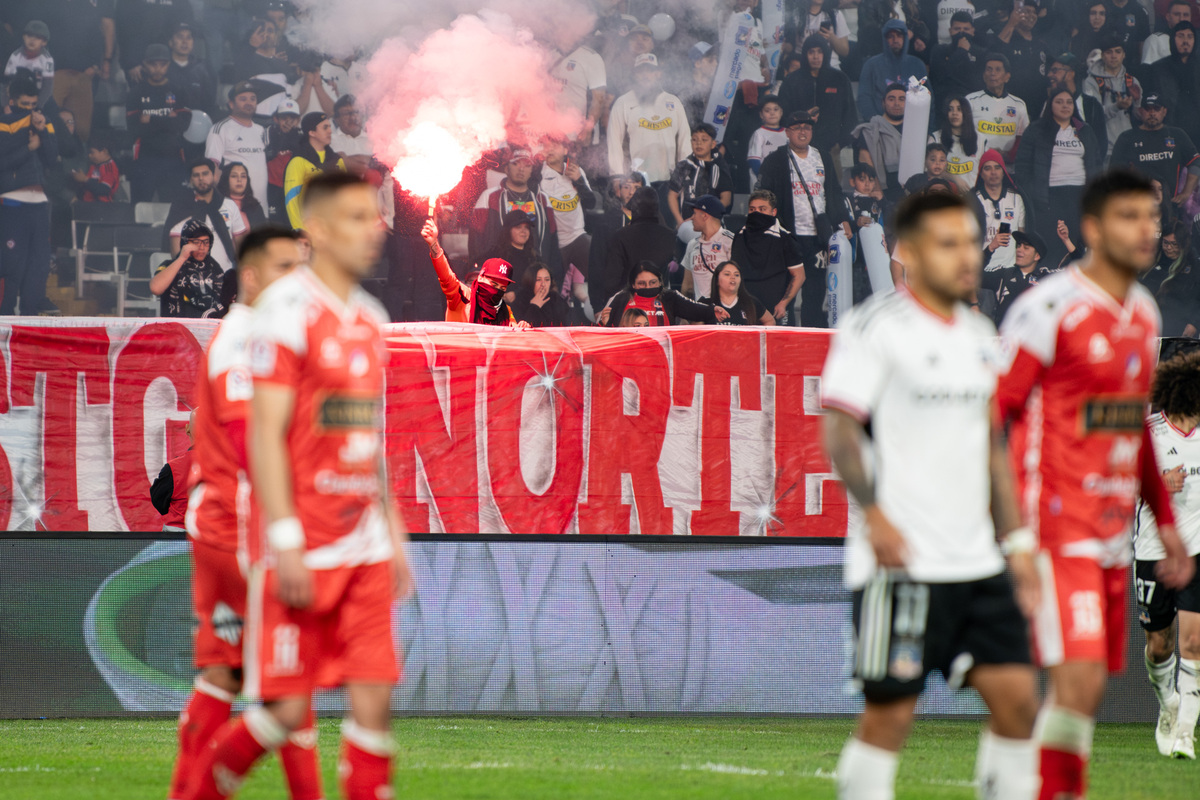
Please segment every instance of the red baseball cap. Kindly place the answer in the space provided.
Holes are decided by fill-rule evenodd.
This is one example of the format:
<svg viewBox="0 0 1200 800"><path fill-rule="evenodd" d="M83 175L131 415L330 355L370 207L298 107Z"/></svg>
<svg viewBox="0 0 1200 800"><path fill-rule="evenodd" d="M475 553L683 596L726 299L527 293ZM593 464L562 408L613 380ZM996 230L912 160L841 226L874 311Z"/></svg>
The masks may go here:
<svg viewBox="0 0 1200 800"><path fill-rule="evenodd" d="M507 284L512 282L513 278L512 276L513 268L509 262L499 258L490 258L485 261L481 268L481 277L485 276L498 281L502 281Z"/></svg>

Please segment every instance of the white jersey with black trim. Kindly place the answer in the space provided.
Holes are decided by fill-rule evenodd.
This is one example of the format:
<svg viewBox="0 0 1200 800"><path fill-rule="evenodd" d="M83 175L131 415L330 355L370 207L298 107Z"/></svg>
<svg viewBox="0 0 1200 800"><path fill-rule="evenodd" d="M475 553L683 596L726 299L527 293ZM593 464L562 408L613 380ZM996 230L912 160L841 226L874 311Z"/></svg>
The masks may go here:
<svg viewBox="0 0 1200 800"><path fill-rule="evenodd" d="M973 118L978 134L980 153L993 148L1006 155L1015 145L1018 138L1023 134L1031 122L1025 102L1018 97L1007 93L999 98L984 90L968 94L965 98L970 106Z"/></svg>
<svg viewBox="0 0 1200 800"><path fill-rule="evenodd" d="M1185 434L1177 428L1160 412L1147 418L1155 457L1160 470L1169 471L1183 465L1185 478L1182 490L1172 496L1172 507L1175 514L1177 531L1189 555L1200 555L1200 428ZM1154 561L1164 559L1166 554L1161 541L1154 516L1144 500L1139 500L1134 530L1134 555L1137 560Z"/></svg>
<svg viewBox="0 0 1200 800"><path fill-rule="evenodd" d="M995 327L960 303L949 320L924 307L909 291L902 289L889 295L876 295L847 313L833 340L822 377L822 405L871 423L871 441L864 456L872 469L878 506L905 538L909 552L907 574L914 581L936 583L974 581L1001 573L1005 563L997 545L991 511L989 458L992 424L991 409L999 361ZM850 530L846 548L845 582L849 588L861 588L876 571L876 562L862 524Z"/></svg>

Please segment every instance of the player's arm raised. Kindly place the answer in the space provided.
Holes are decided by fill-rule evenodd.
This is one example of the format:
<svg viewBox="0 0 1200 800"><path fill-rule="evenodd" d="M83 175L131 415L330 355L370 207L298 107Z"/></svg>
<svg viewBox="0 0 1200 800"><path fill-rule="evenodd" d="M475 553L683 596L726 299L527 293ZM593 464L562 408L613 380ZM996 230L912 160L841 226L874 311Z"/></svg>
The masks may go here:
<svg viewBox="0 0 1200 800"><path fill-rule="evenodd" d="M1013 577L1018 604L1027 618L1031 618L1040 604L1041 590L1034 559L1038 539L1029 527L1023 526L1017 501L1006 439L998 417L999 411L993 402L993 422L989 460L989 468L991 487L991 511L998 540L1008 560Z"/></svg>
<svg viewBox="0 0 1200 800"><path fill-rule="evenodd" d="M285 440L292 420L295 402L295 390L287 385L256 382L252 406L251 466L255 491L265 515L268 544L277 557L278 595L283 602L298 609L308 606L313 600L313 584L311 576L303 560L305 549L304 531L295 514L289 454Z"/></svg>
<svg viewBox="0 0 1200 800"><path fill-rule="evenodd" d="M876 503L874 487L864 462L861 444L866 436L863 425L847 412L827 407L823 425L825 446L831 460L847 490L863 510L867 523L869 537L878 565L884 568L903 568L908 554L903 536L892 524Z"/></svg>

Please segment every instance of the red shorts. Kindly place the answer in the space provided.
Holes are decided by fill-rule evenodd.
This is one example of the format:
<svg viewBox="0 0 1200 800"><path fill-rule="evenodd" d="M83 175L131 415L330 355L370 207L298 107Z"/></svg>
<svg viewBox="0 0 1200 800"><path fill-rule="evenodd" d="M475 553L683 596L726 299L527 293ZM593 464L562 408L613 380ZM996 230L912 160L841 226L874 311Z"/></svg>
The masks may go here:
<svg viewBox="0 0 1200 800"><path fill-rule="evenodd" d="M313 604L301 610L287 606L277 599L275 571L256 569L251 578L244 693L267 702L285 697L308 696L317 688L328 688L353 682L395 684L401 677L392 632L394 590L391 562L311 572L315 591Z"/></svg>
<svg viewBox="0 0 1200 800"><path fill-rule="evenodd" d="M1119 673L1124 667L1128 633L1126 613L1129 570L1127 566L1105 567L1093 559L1055 555L1043 551L1037 558L1042 590L1042 602L1033 624L1036 658L1041 667L1051 667L1070 661L1106 662L1110 673Z"/></svg>
<svg viewBox="0 0 1200 800"><path fill-rule="evenodd" d="M193 609L198 622L194 647L194 664L198 668L215 665L224 665L239 669L243 663L242 642L247 586L235 552L220 549L200 541L192 540L193 577Z"/></svg>

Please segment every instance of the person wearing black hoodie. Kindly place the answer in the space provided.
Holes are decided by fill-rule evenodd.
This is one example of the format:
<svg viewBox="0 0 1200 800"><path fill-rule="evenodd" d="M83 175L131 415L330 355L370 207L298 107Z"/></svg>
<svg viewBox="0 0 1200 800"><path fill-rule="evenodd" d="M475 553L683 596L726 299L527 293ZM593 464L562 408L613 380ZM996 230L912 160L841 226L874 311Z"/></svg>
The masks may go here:
<svg viewBox="0 0 1200 800"><path fill-rule="evenodd" d="M950 43L934 46L930 59L930 88L934 99L940 102L944 98L955 95L965 95L984 89L983 72L987 50L976 41L974 23L969 11L958 11L953 14L949 22Z"/></svg>
<svg viewBox="0 0 1200 800"><path fill-rule="evenodd" d="M829 66L832 49L829 42L819 35L811 35L803 41L801 54L805 60L803 66L789 74L783 81L778 95L786 118L792 111L805 111L814 117L812 144L822 153L829 153L836 166L840 163L838 156L841 147L850 145L850 132L859 122L850 80L845 73Z"/></svg>
<svg viewBox="0 0 1200 800"><path fill-rule="evenodd" d="M1200 103L1196 102L1198 97L1197 64L1194 57L1196 41L1195 28L1191 22L1182 21L1171 30L1170 55L1152 64L1148 76L1146 94L1158 94L1164 106L1169 109L1167 124L1184 130L1193 142L1200 141Z"/></svg>
<svg viewBox="0 0 1200 800"><path fill-rule="evenodd" d="M512 291L522 285L525 273L532 264L541 262L541 257L536 248L536 242L533 237L535 223L528 214L520 210L514 210L507 213L503 220L503 225L492 248L486 253L485 258L498 258L512 264ZM510 297L509 302L514 298Z"/></svg>
<svg viewBox="0 0 1200 800"><path fill-rule="evenodd" d="M609 298L629 283L631 270L640 262L649 260L657 264L667 264L674 258L676 238L674 232L663 225L660 217L658 196L653 188L644 186L635 192L629 204L631 214L630 223L614 233L608 243L606 260L602 274L589 274L589 287L591 299L596 310L602 308Z"/></svg>

